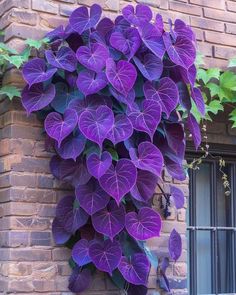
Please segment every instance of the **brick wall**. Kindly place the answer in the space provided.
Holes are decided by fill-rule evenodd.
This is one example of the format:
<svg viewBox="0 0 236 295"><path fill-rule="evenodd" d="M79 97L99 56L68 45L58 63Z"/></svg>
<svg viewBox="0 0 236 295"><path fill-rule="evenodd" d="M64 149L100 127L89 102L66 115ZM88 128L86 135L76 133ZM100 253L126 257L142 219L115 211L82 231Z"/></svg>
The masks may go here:
<svg viewBox="0 0 236 295"><path fill-rule="evenodd" d="M65 295L70 294L67 289L67 282L70 271L67 261L71 252L61 247L55 247L51 234L51 224L55 211L56 202L70 189L52 178L48 166L50 155L44 151L44 137L41 124L33 114L27 118L18 101L9 102L3 99L0 103L0 236L0 294L39 294ZM209 0L145 0L136 2L149 4L155 12L161 11L165 21L169 18L180 17L193 26L196 33L200 50L207 56L206 61L208 65L219 66L225 66L227 58L236 54L236 2L220 0ZM23 47L23 38L39 38L54 27L67 21L67 17L78 4L92 5L94 0L58 0L0 0L0 29L5 29L5 40L13 46L19 49ZM149 246L159 255L165 255L167 251L168 234L174 226L182 234L184 242L184 250L180 260L176 263L172 262L167 274L171 279L171 284L178 294L183 294L186 287L186 271L185 214L186 208L176 211L173 206L171 210L171 215L164 223L161 238L149 240ZM85 293L92 295L104 294L115 295L119 294L112 284L99 273L92 283L90 291ZM104 10L104 15L114 18L120 9L126 4L134 1L104 0L97 0L102 6ZM19 75L15 70L7 73L4 79L5 84L11 83L21 86L22 82ZM149 282L150 292L156 287L156 272L152 270ZM218 136L214 132L215 140L224 133L225 124L219 121ZM177 183L184 191L188 196L188 182L182 184ZM166 190L172 179L166 174L164 188ZM159 206L157 189L154 205Z"/></svg>

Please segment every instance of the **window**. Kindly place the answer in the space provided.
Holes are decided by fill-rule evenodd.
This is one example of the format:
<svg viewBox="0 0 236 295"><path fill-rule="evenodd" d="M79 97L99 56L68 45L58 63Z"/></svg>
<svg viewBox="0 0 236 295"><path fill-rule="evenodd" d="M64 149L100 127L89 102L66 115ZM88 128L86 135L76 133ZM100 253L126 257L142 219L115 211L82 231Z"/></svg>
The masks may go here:
<svg viewBox="0 0 236 295"><path fill-rule="evenodd" d="M227 196L223 187L222 180L222 173L219 171L218 158L207 160L200 165L200 170L190 170L190 194L188 208L188 243L189 289L191 295L208 294L236 294L236 199L236 161L227 160L224 172L227 173L231 188L231 195Z"/></svg>

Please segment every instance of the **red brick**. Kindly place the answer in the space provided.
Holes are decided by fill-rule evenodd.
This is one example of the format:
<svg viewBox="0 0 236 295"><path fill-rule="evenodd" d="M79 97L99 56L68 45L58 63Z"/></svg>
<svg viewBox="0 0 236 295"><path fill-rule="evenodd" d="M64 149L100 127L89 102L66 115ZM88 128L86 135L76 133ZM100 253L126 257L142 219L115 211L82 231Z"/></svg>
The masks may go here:
<svg viewBox="0 0 236 295"><path fill-rule="evenodd" d="M219 9L224 10L225 8L225 0L217 0L217 4L216 5L216 0L190 0L190 3L193 4L199 5L205 7L211 7L215 9Z"/></svg>
<svg viewBox="0 0 236 295"><path fill-rule="evenodd" d="M236 48L236 35L234 39L232 36L233 35L220 33L215 32L207 31L205 33L205 37L206 41L210 42L210 43L226 45L233 47L234 45Z"/></svg>
<svg viewBox="0 0 236 295"><path fill-rule="evenodd" d="M205 6L203 9L205 18L206 17L209 18L216 20L224 21L227 22L231 22L236 23L236 20L235 13L224 11L209 8L205 8Z"/></svg>
<svg viewBox="0 0 236 295"><path fill-rule="evenodd" d="M232 48L223 46L214 46L214 56L218 58L229 59L236 56L236 48ZM214 128L218 133L220 132L221 134L225 132L225 124L223 124L224 126L224 130L222 130L223 126L219 129ZM219 122L218 124L220 124Z"/></svg>
<svg viewBox="0 0 236 295"><path fill-rule="evenodd" d="M202 9L200 7L183 3L174 1L170 1L169 4L170 9L176 11L178 11L182 13L188 13L186 14L201 16L202 14Z"/></svg>
<svg viewBox="0 0 236 295"><path fill-rule="evenodd" d="M213 45L205 42L198 42L197 47L200 53L201 53L205 56L211 57L213 54Z"/></svg>
<svg viewBox="0 0 236 295"><path fill-rule="evenodd" d="M215 21L203 18L192 16L190 16L190 23L192 27L195 27L203 29L216 31L223 32L224 32L224 23L217 21Z"/></svg>
<svg viewBox="0 0 236 295"><path fill-rule="evenodd" d="M235 24L231 24L227 23L226 26L226 32L231 34L235 34L236 36L236 25Z"/></svg>

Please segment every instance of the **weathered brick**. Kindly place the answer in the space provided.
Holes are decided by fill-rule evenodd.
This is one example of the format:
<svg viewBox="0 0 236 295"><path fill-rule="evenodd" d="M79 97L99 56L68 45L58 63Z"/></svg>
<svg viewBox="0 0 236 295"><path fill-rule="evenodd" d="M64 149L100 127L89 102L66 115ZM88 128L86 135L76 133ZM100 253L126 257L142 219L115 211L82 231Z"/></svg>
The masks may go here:
<svg viewBox="0 0 236 295"><path fill-rule="evenodd" d="M42 204L41 206L40 204L38 215L41 217L54 217L55 215L56 205L54 204Z"/></svg>
<svg viewBox="0 0 236 295"><path fill-rule="evenodd" d="M14 263L10 262L10 263L8 262L3 265L5 275L8 276L18 276L22 277L31 275L32 273L32 265L29 263L22 262L18 263Z"/></svg>
<svg viewBox="0 0 236 295"><path fill-rule="evenodd" d="M235 34L236 36L236 24L231 24L227 23L226 26L226 32L231 34Z"/></svg>
<svg viewBox="0 0 236 295"><path fill-rule="evenodd" d="M30 244L33 246L50 246L51 242L51 233L49 232L31 232L30 240Z"/></svg>
<svg viewBox="0 0 236 295"><path fill-rule="evenodd" d="M226 4L227 2L227 9L230 11L236 12L236 3L231 1L227 1Z"/></svg>
<svg viewBox="0 0 236 295"><path fill-rule="evenodd" d="M215 9L219 9L224 10L225 8L225 0L217 0L217 4L216 6L216 1L214 0L190 0L190 3L193 4L194 4L206 7L211 7Z"/></svg>
<svg viewBox="0 0 236 295"><path fill-rule="evenodd" d="M55 291L56 287L55 286L55 281L53 280L39 280L37 279L33 281L33 283L35 291L42 292L46 292Z"/></svg>
<svg viewBox="0 0 236 295"><path fill-rule="evenodd" d="M34 10L56 14L58 13L58 4L51 2L53 1L49 1L45 0L45 1L32 0L32 9Z"/></svg>
<svg viewBox="0 0 236 295"><path fill-rule="evenodd" d="M70 16L73 11L74 11L75 7L71 5L67 4L60 4L59 11L60 15L65 16Z"/></svg>
<svg viewBox="0 0 236 295"><path fill-rule="evenodd" d="M117 0L105 0L105 5L104 9L106 9L114 11L119 11L119 2L121 1Z"/></svg>
<svg viewBox="0 0 236 295"><path fill-rule="evenodd" d="M19 248L15 249L10 249L10 260L15 261L49 261L51 258L51 250L42 249L24 248L20 249Z"/></svg>
<svg viewBox="0 0 236 295"><path fill-rule="evenodd" d="M223 11L210 8L203 8L205 18L210 18L216 20L224 21L227 22L231 22L236 23L235 13Z"/></svg>
<svg viewBox="0 0 236 295"><path fill-rule="evenodd" d="M69 249L65 248L56 248L52 250L52 257L54 261L61 261L69 259L71 254Z"/></svg>
<svg viewBox="0 0 236 295"><path fill-rule="evenodd" d="M16 231L11 231L9 232L1 232L0 234L1 238L0 243L2 246L3 247L11 247L13 248L23 246L28 246L29 240L29 234L28 232Z"/></svg>
<svg viewBox="0 0 236 295"><path fill-rule="evenodd" d="M216 31L223 32L224 32L224 23L217 21L207 19L199 17L191 16L190 17L190 23L192 27L195 27L203 29Z"/></svg>
<svg viewBox="0 0 236 295"><path fill-rule="evenodd" d="M216 44L220 44L233 47L233 46L236 47L236 38L232 38L232 35L228 34L219 33L211 31L206 31L205 33L205 37L206 41Z"/></svg>
<svg viewBox="0 0 236 295"><path fill-rule="evenodd" d="M4 13L12 8L16 7L17 8L29 8L30 6L30 0L4 0L0 2L0 15L1 17Z"/></svg>
<svg viewBox="0 0 236 295"><path fill-rule="evenodd" d="M171 10L177 11L182 13L186 13L190 15L194 15L201 16L202 14L202 9L200 7L183 3L174 1L169 1L169 6Z"/></svg>
<svg viewBox="0 0 236 295"><path fill-rule="evenodd" d="M187 274L187 264L185 263L175 263L173 267L173 275L176 276L181 277L185 277Z"/></svg>
<svg viewBox="0 0 236 295"><path fill-rule="evenodd" d="M32 280L26 279L24 280L10 280L9 282L8 291L11 292L30 292L34 290L34 289L33 285Z"/></svg>
<svg viewBox="0 0 236 295"><path fill-rule="evenodd" d="M137 0L138 3L149 5L149 6L159 8L160 6L160 0Z"/></svg>
<svg viewBox="0 0 236 295"><path fill-rule="evenodd" d="M44 27L47 26L45 27L53 28L57 27L61 25L66 26L68 23L68 19L64 17L60 16L55 16L49 15L45 13L40 13L40 25Z"/></svg>
<svg viewBox="0 0 236 295"><path fill-rule="evenodd" d="M50 228L51 227L51 223L49 219L47 218L39 218L21 217L13 217L9 218L5 218L4 222L3 220L2 223L3 229L9 229L7 228L16 229L27 230L25 229L34 230L46 230Z"/></svg>
<svg viewBox="0 0 236 295"><path fill-rule="evenodd" d="M24 173L25 174L19 173L12 173L10 176L10 182L12 186L21 186L33 188L36 187L37 183L37 177L36 175ZM0 185L1 183L1 176L0 178Z"/></svg>
<svg viewBox="0 0 236 295"><path fill-rule="evenodd" d="M205 56L212 57L213 55L213 45L205 42L198 42L197 48L198 46L199 52L200 52Z"/></svg>
<svg viewBox="0 0 236 295"><path fill-rule="evenodd" d="M37 21L38 17L37 13L26 11L17 9L13 9L9 12L8 17L8 19L10 23L14 22L15 23L20 23L29 25L33 26L37 24Z"/></svg>

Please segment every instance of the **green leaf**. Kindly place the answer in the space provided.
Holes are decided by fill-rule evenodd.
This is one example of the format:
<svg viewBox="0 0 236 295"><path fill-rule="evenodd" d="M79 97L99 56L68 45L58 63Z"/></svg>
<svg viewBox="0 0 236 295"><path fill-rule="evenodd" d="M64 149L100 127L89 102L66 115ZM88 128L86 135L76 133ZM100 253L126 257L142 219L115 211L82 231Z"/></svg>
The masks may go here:
<svg viewBox="0 0 236 295"><path fill-rule="evenodd" d="M217 100L213 100L208 104L210 105L206 106L206 111L209 112L210 112L216 115L219 111L223 111L224 109L224 108L221 101Z"/></svg>
<svg viewBox="0 0 236 295"><path fill-rule="evenodd" d="M24 60L22 56L20 55L15 55L9 56L5 55L4 58L11 64L18 68L21 68L19 67L23 64Z"/></svg>
<svg viewBox="0 0 236 295"><path fill-rule="evenodd" d="M220 77L220 86L221 88L225 88L231 91L236 91L236 76L233 72L227 71L223 73Z"/></svg>
<svg viewBox="0 0 236 295"><path fill-rule="evenodd" d="M33 48L40 49L44 44L48 43L49 39L47 38L43 38L45 39L36 40L32 39L28 39L24 42L28 45Z"/></svg>
<svg viewBox="0 0 236 295"><path fill-rule="evenodd" d="M218 68L211 68L207 70L208 80L209 78L209 80L214 78L218 80L219 80L220 76L220 69Z"/></svg>
<svg viewBox="0 0 236 295"><path fill-rule="evenodd" d="M196 66L200 66L205 64L204 59L204 55L202 53L198 52L197 53L195 63Z"/></svg>
<svg viewBox="0 0 236 295"><path fill-rule="evenodd" d="M108 150L112 157L112 160L117 161L119 160L119 156L117 152L115 152L117 151L111 148L108 148Z"/></svg>
<svg viewBox="0 0 236 295"><path fill-rule="evenodd" d="M234 109L229 115L229 120L232 121L233 121L233 123L231 127L234 128L236 127L236 109Z"/></svg>
<svg viewBox="0 0 236 295"><path fill-rule="evenodd" d="M19 90L19 89L14 86L10 85L7 85L1 88L0 89L0 95L6 95L11 101L13 97L20 97L21 95L21 94Z"/></svg>
<svg viewBox="0 0 236 295"><path fill-rule="evenodd" d="M207 83L206 87L209 89L211 97L218 96L219 96L220 92L220 88L219 85L216 84L212 82L208 83Z"/></svg>
<svg viewBox="0 0 236 295"><path fill-rule="evenodd" d="M230 60L229 61L228 67L236 67L236 57L235 57Z"/></svg>
<svg viewBox="0 0 236 295"><path fill-rule="evenodd" d="M5 51L5 53L15 54L19 54L18 53L16 50L9 47L4 43L2 42L0 42L0 51Z"/></svg>
<svg viewBox="0 0 236 295"><path fill-rule="evenodd" d="M208 78L207 71L203 69L198 69L197 74L197 80L202 80L204 84L207 84L208 80Z"/></svg>
<svg viewBox="0 0 236 295"><path fill-rule="evenodd" d="M203 116L201 114L198 110L194 101L191 99L192 106L191 111L191 112L196 119L198 123L200 122Z"/></svg>

